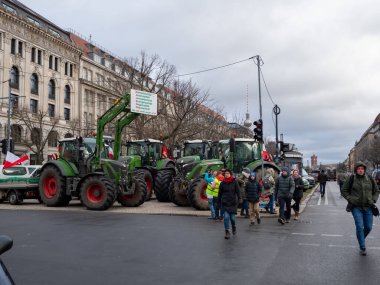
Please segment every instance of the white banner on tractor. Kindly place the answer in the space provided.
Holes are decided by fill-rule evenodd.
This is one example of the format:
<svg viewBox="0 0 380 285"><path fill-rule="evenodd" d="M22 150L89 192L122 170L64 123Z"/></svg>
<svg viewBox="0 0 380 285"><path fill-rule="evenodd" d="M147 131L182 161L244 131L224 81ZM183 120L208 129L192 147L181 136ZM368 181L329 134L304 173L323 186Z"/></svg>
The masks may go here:
<svg viewBox="0 0 380 285"><path fill-rule="evenodd" d="M144 91L131 89L131 112L144 114L147 115L157 115L157 94L153 93L146 92Z"/></svg>

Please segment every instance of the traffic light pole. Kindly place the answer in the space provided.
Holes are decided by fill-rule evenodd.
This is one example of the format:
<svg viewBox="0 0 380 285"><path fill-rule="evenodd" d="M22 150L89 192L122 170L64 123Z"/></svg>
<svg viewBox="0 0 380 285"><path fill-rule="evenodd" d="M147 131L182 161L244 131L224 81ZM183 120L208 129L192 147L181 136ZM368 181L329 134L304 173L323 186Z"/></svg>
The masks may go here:
<svg viewBox="0 0 380 285"><path fill-rule="evenodd" d="M256 56L258 71L258 80L259 98L259 103L260 119L262 123L262 109L261 90L261 65L264 63L259 55ZM263 179L265 175L264 170L263 153L264 137L262 134L262 139L260 143L261 155L261 162L262 160L261 167L261 178L263 181ZM263 127L262 130L263 132Z"/></svg>
<svg viewBox="0 0 380 285"><path fill-rule="evenodd" d="M11 80L9 78L9 85L8 102L8 110L7 133L7 151L10 151L10 144L11 126L11 92Z"/></svg>

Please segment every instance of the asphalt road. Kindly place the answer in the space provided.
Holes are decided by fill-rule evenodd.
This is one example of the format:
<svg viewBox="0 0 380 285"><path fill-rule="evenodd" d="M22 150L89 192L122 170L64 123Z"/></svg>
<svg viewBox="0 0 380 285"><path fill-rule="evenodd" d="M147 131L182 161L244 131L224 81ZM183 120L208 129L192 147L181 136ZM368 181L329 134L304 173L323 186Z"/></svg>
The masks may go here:
<svg viewBox="0 0 380 285"><path fill-rule="evenodd" d="M345 203L340 197L336 182L329 182L325 198L319 199L319 193L315 192L299 222L292 221L284 226L278 224L276 219L264 219L260 225L249 228L247 219L238 219L238 234L230 240L225 240L222 223L209 221L204 217L128 214L107 212L77 211L31 211L0 210L0 234L6 234L14 238L14 248L1 256L17 284L198 284L364 284L380 284L380 253L379 228L380 220L376 217L374 228L367 241L368 256L359 256L353 220L350 214L344 211Z"/></svg>

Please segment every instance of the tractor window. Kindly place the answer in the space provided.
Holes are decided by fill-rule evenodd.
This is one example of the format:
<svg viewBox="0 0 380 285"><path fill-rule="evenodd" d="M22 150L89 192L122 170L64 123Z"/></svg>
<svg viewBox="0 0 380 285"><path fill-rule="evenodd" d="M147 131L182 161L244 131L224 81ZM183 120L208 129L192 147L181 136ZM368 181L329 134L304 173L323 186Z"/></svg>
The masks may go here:
<svg viewBox="0 0 380 285"><path fill-rule="evenodd" d="M25 167L10 167L12 168L3 169L3 174L9 176L19 176L27 174L27 171Z"/></svg>
<svg viewBox="0 0 380 285"><path fill-rule="evenodd" d="M61 148L61 157L66 160L69 161L75 161L75 148L74 141L66 141L68 142L63 142Z"/></svg>
<svg viewBox="0 0 380 285"><path fill-rule="evenodd" d="M246 162L247 161L252 161L260 159L259 151L257 143L251 142L236 142L236 153L235 155L237 160Z"/></svg>
<svg viewBox="0 0 380 285"><path fill-rule="evenodd" d="M143 157L145 156L148 150L147 147L147 145L138 143L128 143L127 146L127 155L139 155Z"/></svg>
<svg viewBox="0 0 380 285"><path fill-rule="evenodd" d="M184 150L184 155L182 156L193 156L197 155L201 156L202 154L202 143L191 143L187 144L186 143Z"/></svg>

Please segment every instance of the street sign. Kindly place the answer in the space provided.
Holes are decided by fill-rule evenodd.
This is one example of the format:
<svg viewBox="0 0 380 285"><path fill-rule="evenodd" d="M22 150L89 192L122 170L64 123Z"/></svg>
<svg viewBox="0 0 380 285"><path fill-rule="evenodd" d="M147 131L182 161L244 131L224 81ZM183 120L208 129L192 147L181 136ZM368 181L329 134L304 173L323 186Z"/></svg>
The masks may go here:
<svg viewBox="0 0 380 285"><path fill-rule="evenodd" d="M131 89L131 112L143 114L148 115L157 115L157 94L146 92L144 91Z"/></svg>

